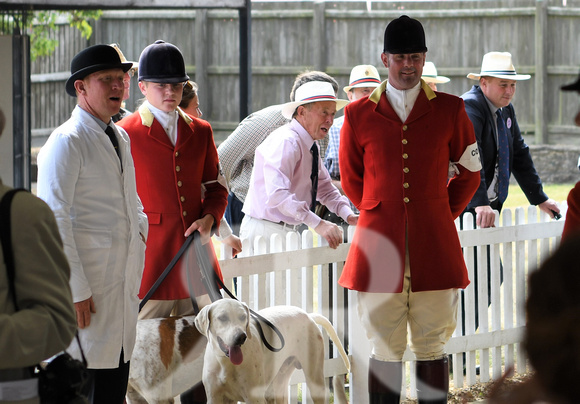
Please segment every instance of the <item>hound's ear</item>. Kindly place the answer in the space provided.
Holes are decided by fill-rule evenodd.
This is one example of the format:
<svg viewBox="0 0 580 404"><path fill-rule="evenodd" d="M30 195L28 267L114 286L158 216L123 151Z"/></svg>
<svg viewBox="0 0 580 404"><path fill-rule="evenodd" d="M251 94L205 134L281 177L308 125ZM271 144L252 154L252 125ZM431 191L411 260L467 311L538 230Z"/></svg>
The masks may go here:
<svg viewBox="0 0 580 404"><path fill-rule="evenodd" d="M207 337L209 332L210 321L209 319L210 305L203 307L196 317L194 321L196 327L201 334Z"/></svg>
<svg viewBox="0 0 580 404"><path fill-rule="evenodd" d="M248 339L251 339L252 337L250 324L251 318L251 316L249 308L246 304L242 302L242 304L244 307L246 311L247 318L246 327L246 334Z"/></svg>

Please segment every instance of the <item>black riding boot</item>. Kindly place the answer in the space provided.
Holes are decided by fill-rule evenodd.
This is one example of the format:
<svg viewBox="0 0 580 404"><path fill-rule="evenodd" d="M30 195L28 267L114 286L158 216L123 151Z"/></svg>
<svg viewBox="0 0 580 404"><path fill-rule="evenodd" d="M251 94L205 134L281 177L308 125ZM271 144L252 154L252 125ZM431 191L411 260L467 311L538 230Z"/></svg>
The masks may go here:
<svg viewBox="0 0 580 404"><path fill-rule="evenodd" d="M370 358L369 361L368 384L369 398L369 404L399 404L402 384L402 362L386 362Z"/></svg>
<svg viewBox="0 0 580 404"><path fill-rule="evenodd" d="M447 398L449 387L449 368L448 356L438 360L426 361L416 361L417 392L418 404L443 404L447 403Z"/></svg>

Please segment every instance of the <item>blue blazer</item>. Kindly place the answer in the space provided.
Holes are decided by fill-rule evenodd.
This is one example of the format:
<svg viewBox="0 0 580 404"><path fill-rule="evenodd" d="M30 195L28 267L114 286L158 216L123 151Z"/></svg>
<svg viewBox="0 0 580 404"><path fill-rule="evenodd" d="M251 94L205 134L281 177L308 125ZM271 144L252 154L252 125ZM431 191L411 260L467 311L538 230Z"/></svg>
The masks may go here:
<svg viewBox="0 0 580 404"><path fill-rule="evenodd" d="M464 101L466 111L473 125L479 149L482 167L480 185L474 196L468 205L467 210L480 206L491 205L487 195L488 184L492 182L496 165L497 153L497 138L495 124L495 116L490 110L483 93L478 85L474 85L471 90L461 96ZM502 108L502 114L505 122L511 119L511 124L508 130L509 153L510 157L509 164L510 174L513 174L531 205L537 205L547 200L548 196L544 192L540 178L534 166L530 151L521 134L513 106L511 102L507 107Z"/></svg>

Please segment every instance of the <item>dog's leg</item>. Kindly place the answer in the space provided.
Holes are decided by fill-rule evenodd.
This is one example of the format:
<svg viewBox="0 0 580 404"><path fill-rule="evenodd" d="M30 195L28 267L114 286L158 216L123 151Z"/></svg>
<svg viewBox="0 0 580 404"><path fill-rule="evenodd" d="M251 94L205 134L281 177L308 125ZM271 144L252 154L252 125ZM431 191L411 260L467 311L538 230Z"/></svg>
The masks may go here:
<svg viewBox="0 0 580 404"><path fill-rule="evenodd" d="M130 404L148 404L144 397L134 388L130 382L129 382L127 390L126 399L127 403Z"/></svg>
<svg viewBox="0 0 580 404"><path fill-rule="evenodd" d="M333 377L334 404L348 404L348 400L345 392L344 379L344 375L338 375Z"/></svg>

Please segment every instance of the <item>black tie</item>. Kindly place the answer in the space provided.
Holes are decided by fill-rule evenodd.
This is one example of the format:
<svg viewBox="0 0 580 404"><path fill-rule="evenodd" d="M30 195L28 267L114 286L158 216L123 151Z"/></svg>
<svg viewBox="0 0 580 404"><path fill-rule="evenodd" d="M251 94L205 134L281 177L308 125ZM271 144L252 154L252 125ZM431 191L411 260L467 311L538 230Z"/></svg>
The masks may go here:
<svg viewBox="0 0 580 404"><path fill-rule="evenodd" d="M507 136L507 131L500 108L496 112L497 117L498 135L498 197L500 202L503 203L507 197L508 191L510 174L509 169L509 148Z"/></svg>
<svg viewBox="0 0 580 404"><path fill-rule="evenodd" d="M312 184L312 200L310 208L313 212L315 211L316 203L317 192L318 180L318 147L315 141L310 150L311 150L313 160L312 163L312 171L310 176Z"/></svg>
<svg viewBox="0 0 580 404"><path fill-rule="evenodd" d="M118 156L120 161L121 161L121 157L119 147L118 141L116 137L114 129L110 126L106 126L108 127L105 130L105 132L108 136Z"/></svg>

